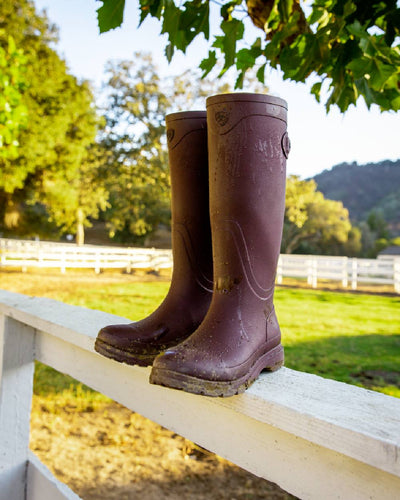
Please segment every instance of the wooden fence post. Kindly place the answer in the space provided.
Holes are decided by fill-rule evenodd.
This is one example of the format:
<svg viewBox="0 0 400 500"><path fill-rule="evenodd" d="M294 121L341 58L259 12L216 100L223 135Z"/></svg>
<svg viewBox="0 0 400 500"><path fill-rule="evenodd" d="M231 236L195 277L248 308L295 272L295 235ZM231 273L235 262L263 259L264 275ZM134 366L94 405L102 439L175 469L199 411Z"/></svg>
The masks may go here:
<svg viewBox="0 0 400 500"><path fill-rule="evenodd" d="M312 285L313 281L313 266L312 268L313 263L312 259L308 259L306 262L307 270L307 281L308 285Z"/></svg>
<svg viewBox="0 0 400 500"><path fill-rule="evenodd" d="M66 254L64 250L61 252L60 265L60 270L62 274L65 274L66 272Z"/></svg>
<svg viewBox="0 0 400 500"><path fill-rule="evenodd" d="M312 261L312 286L313 288L317 288L318 282L318 260L315 258L313 258Z"/></svg>
<svg viewBox="0 0 400 500"><path fill-rule="evenodd" d="M396 293L400 293L400 258L394 258L393 261L394 271L393 276L394 274L394 288Z"/></svg>
<svg viewBox="0 0 400 500"><path fill-rule="evenodd" d="M31 402L32 396L34 365L34 352L35 330L31 327L23 324L9 317L2 315L0 319L0 498L10 500L25 500L26 496Z"/></svg>
<svg viewBox="0 0 400 500"><path fill-rule="evenodd" d="M342 286L345 288L349 287L348 286L348 258L346 257L344 257L342 261Z"/></svg>
<svg viewBox="0 0 400 500"><path fill-rule="evenodd" d="M352 278L351 276L352 284L352 289L355 290L357 289L357 281L358 263L357 258L353 258L352 261Z"/></svg>
<svg viewBox="0 0 400 500"><path fill-rule="evenodd" d="M95 272L96 274L100 274L101 270L101 255L99 250L96 250L95 253Z"/></svg>

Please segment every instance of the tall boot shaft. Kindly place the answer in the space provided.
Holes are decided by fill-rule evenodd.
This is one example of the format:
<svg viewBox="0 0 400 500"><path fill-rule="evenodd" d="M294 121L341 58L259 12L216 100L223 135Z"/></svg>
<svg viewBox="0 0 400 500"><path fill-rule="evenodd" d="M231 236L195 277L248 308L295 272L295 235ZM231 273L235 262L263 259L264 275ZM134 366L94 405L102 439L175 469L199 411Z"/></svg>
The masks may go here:
<svg viewBox="0 0 400 500"><path fill-rule="evenodd" d="M181 112L167 115L166 119L171 181L172 248L174 265L172 282L177 286L191 286L196 284L207 289L212 289L212 257L209 212L207 130L206 112L201 111ZM192 276L193 280L187 280L188 276Z"/></svg>
<svg viewBox="0 0 400 500"><path fill-rule="evenodd" d="M99 353L118 361L145 366L150 365L160 352L184 340L195 331L202 321L208 310L212 295L212 254L209 209L207 137L206 111L173 113L166 117L169 158L171 177L171 199L173 266L173 273L169 291L161 305L149 316L140 321L126 325L110 325L100 330L94 347Z"/></svg>
<svg viewBox="0 0 400 500"><path fill-rule="evenodd" d="M211 204L210 211L213 239L214 275L215 285L218 292L228 291L239 280L244 279L252 292L264 300L269 298L273 287L277 263L279 256L285 205L286 158L289 151L289 142L286 130L287 111L285 102L281 99L271 96L248 94L228 94L207 99L210 191Z"/></svg>

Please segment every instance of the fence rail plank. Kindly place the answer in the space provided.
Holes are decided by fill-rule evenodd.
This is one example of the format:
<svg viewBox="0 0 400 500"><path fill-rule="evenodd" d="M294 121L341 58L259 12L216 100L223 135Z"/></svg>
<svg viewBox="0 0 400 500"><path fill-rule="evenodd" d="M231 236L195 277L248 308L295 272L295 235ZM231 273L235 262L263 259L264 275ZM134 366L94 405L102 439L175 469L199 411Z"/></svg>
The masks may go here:
<svg viewBox="0 0 400 500"><path fill-rule="evenodd" d="M50 299L32 298L0 290L0 312L9 317L36 330L35 354L37 359L79 380L139 413L232 461L255 474L277 483L283 488L301 498L317 499L350 498L355 500L368 498L380 500L396 498L400 489L400 400L372 391L284 368L272 374L263 374L245 394L226 399L202 397L148 384L149 369L116 363L97 354L92 348L98 329L105 324L128 320L101 312L68 305Z"/></svg>
<svg viewBox="0 0 400 500"><path fill-rule="evenodd" d="M26 500L80 500L80 497L77 495L64 484L57 480L51 472L40 461L34 453L30 452L29 457L27 476Z"/></svg>

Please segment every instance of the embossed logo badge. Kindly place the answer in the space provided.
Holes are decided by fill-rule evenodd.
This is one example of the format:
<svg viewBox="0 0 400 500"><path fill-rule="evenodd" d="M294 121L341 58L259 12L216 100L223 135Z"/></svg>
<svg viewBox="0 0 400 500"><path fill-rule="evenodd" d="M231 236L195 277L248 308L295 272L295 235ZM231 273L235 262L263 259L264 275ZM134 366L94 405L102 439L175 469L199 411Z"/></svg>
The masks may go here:
<svg viewBox="0 0 400 500"><path fill-rule="evenodd" d="M167 132L167 141L170 142L173 140L175 134L175 130L173 129L168 129Z"/></svg>
<svg viewBox="0 0 400 500"><path fill-rule="evenodd" d="M287 132L286 131L282 137L281 143L283 152L287 159L291 148L291 145L289 137Z"/></svg>
<svg viewBox="0 0 400 500"><path fill-rule="evenodd" d="M217 111L215 114L215 119L218 124L218 125L223 126L228 122L230 114L229 113L227 110L223 109L224 110Z"/></svg>

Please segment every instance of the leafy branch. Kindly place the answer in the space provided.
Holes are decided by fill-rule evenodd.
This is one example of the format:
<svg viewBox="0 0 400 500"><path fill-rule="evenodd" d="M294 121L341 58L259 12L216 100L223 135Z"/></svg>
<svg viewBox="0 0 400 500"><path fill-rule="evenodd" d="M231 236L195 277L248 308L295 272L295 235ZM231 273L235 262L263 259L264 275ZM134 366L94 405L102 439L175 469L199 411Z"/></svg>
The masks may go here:
<svg viewBox="0 0 400 500"><path fill-rule="evenodd" d="M211 42L209 52L200 65L204 76L211 72L221 58L225 61L220 76L233 66L237 72L236 89L245 86L247 70L256 68L258 80L264 84L265 68L270 67L280 69L285 79L304 82L311 76L316 81L310 91L319 102L324 88L329 93L325 105L328 111L332 105L337 105L343 113L362 96L369 108L374 103L384 110L400 110L400 11L395 0L383 2L366 2L362 0L314 0L306 10L304 0L233 0L220 2L220 34L214 34L210 41L210 0L188 0L178 4L173 0L139 0L140 24L149 16L157 18L161 24L161 33L169 35L165 51L167 59L171 60L176 50L184 51L200 35ZM125 0L98 0L103 4L98 10L98 19L101 33L122 25ZM243 47L246 27L242 12L247 13L254 25L264 33L249 46Z"/></svg>

